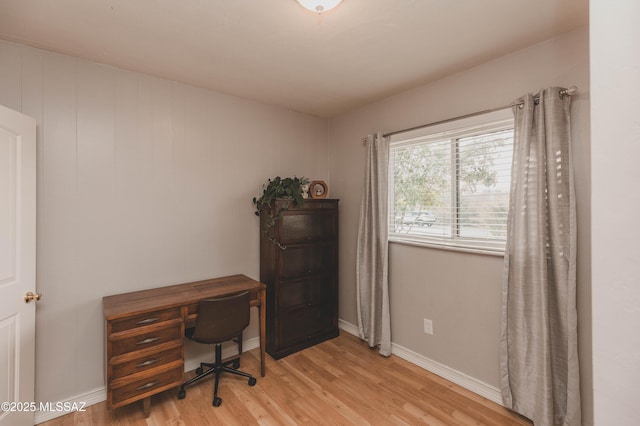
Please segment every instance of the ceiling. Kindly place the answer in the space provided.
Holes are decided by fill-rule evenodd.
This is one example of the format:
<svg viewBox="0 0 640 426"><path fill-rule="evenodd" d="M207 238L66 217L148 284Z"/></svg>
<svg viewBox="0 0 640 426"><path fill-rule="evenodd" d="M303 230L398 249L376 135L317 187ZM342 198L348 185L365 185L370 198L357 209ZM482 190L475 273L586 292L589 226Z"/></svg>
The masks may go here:
<svg viewBox="0 0 640 426"><path fill-rule="evenodd" d="M323 117L329 117L462 70L588 24L588 0L344 0L336 9L318 15L303 8L292 0L0 0L0 38L79 57L89 60L264 102Z"/></svg>

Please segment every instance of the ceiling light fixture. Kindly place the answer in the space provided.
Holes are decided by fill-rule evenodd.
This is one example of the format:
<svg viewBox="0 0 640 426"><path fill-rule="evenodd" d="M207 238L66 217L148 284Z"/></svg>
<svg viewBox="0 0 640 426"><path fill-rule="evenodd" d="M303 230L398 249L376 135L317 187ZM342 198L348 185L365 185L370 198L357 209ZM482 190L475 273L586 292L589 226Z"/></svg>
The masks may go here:
<svg viewBox="0 0 640 426"><path fill-rule="evenodd" d="M303 7L314 12L320 14L333 8L337 6L342 0L297 0Z"/></svg>

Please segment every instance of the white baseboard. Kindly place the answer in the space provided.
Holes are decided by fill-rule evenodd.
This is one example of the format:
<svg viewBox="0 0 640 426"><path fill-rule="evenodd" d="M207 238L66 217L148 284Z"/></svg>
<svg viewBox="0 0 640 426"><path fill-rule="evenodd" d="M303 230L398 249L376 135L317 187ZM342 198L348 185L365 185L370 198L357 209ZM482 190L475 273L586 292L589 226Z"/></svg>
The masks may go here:
<svg viewBox="0 0 640 426"><path fill-rule="evenodd" d="M399 345L392 343L392 354L450 381L466 389L490 400L503 406L501 394L499 389L461 372L444 365ZM358 327L343 320L339 320L339 328L353 335L358 336Z"/></svg>
<svg viewBox="0 0 640 426"><path fill-rule="evenodd" d="M392 353L397 356L452 382L468 390L486 398L502 406L502 400L501 393L499 389L461 372L439 363L423 356L403 347L392 343Z"/></svg>
<svg viewBox="0 0 640 426"><path fill-rule="evenodd" d="M90 406L106 400L106 390L104 386L91 391L63 401L61 401L62 407L71 407L78 408L81 410L85 410ZM71 413L73 411L37 411L34 416L34 422L37 424ZM58 404L57 400L54 404Z"/></svg>
<svg viewBox="0 0 640 426"><path fill-rule="evenodd" d="M339 319L339 328L357 337L359 336L358 330L357 326L356 326L341 319Z"/></svg>
<svg viewBox="0 0 640 426"><path fill-rule="evenodd" d="M66 400L61 402L63 406L78 407L86 409L88 407L106 400L106 387L101 387L91 391ZM47 411L45 412L36 412L34 419L35 424L41 423L70 413L72 411ZM243 352L258 348L260 342L259 337L243 340ZM196 369L200 364L200 360L185 360L185 372ZM235 354L234 347L230 346L223 349L222 355L224 359Z"/></svg>
<svg viewBox="0 0 640 426"><path fill-rule="evenodd" d="M439 363L396 344L392 344L392 354L401 358L450 381L466 389L501 405L502 401L499 389L447 366ZM61 402L70 405L87 407L106 400L106 387L101 387ZM52 411L48 412L36 412L34 419L35 423L41 423L64 415L69 413L62 411ZM358 336L358 327L343 320L339 320L339 328L350 334ZM243 341L243 352L251 350L259 347L259 336ZM191 371L199 366L199 360L190 360L185 362L185 371ZM223 358L233 355L233 347L223 349Z"/></svg>

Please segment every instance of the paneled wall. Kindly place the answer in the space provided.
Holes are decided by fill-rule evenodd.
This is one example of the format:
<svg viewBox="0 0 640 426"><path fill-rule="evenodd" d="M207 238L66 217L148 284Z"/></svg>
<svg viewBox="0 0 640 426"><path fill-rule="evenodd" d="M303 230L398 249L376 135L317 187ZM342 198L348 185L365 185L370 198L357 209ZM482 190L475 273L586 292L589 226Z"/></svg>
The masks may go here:
<svg viewBox="0 0 640 426"><path fill-rule="evenodd" d="M0 40L0 104L36 118L38 125L38 236L37 285L44 298L37 304L36 369L36 397L38 401L64 401L104 388L102 296L117 293L237 273L259 278L258 222L251 201L268 177L293 175L328 180L327 121L288 110L16 44ZM246 338L257 336L256 312Z"/></svg>

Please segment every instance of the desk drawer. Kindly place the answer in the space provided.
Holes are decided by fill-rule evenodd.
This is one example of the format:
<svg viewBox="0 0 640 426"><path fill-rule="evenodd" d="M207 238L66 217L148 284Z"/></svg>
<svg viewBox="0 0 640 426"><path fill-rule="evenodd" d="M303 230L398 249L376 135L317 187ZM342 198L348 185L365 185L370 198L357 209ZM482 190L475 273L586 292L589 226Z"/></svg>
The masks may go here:
<svg viewBox="0 0 640 426"><path fill-rule="evenodd" d="M175 340L182 340L182 322L177 322L170 326L138 334L120 339L114 339L111 343L111 349L110 356L113 357L158 345Z"/></svg>
<svg viewBox="0 0 640 426"><path fill-rule="evenodd" d="M112 365L112 379L116 379L143 371L158 367L162 365L170 363L174 361L182 361L182 355L183 349L181 343L180 346L160 352L150 354L140 358L118 364Z"/></svg>
<svg viewBox="0 0 640 426"><path fill-rule="evenodd" d="M152 312L147 313L125 318L120 320L115 320L110 322L111 326L111 333L117 333L123 331L154 324L181 317L181 312L180 308L173 308L175 309L170 309Z"/></svg>
<svg viewBox="0 0 640 426"><path fill-rule="evenodd" d="M116 407L140 398L141 395L148 394L154 394L181 384L183 379L183 363L178 363L180 364L167 371L166 371L130 382L126 383L121 386L112 389L112 405Z"/></svg>

